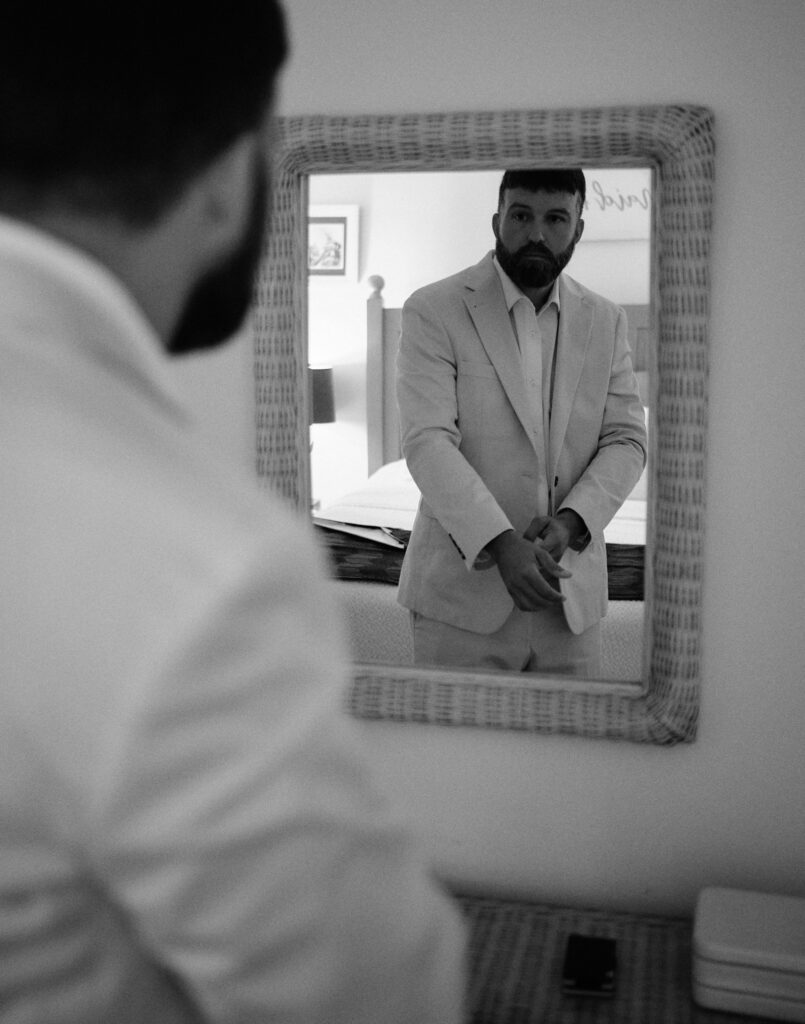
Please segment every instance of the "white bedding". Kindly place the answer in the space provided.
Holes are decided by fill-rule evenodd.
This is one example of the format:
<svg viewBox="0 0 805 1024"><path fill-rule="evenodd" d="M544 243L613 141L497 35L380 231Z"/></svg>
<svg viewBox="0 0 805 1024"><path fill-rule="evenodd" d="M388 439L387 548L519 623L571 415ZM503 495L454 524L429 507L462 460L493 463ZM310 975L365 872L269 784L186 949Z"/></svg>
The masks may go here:
<svg viewBox="0 0 805 1024"><path fill-rule="evenodd" d="M323 525L350 524L361 527L411 530L419 499L419 491L411 476L405 461L401 459L387 464L372 474L363 486L343 496L336 502L317 512L315 521ZM612 544L644 545L646 532L646 471L618 513L605 530L605 540Z"/></svg>

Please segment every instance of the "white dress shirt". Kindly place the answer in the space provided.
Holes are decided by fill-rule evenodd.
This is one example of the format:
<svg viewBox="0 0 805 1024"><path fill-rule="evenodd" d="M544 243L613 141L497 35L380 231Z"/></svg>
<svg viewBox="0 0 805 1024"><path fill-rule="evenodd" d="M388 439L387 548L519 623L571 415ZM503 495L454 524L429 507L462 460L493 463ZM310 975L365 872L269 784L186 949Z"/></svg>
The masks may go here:
<svg viewBox="0 0 805 1024"><path fill-rule="evenodd" d="M37 232L3 219L0 223L0 562L3 568L0 608L0 1020L5 1024L168 1024L191 1021L329 1024L445 1024L461 1020L463 931L456 909L428 877L417 843L380 798L359 751L359 732L341 710L347 676L345 631L323 580L323 561L307 530L245 475L215 462L195 434L160 343L123 286L90 258Z"/></svg>
<svg viewBox="0 0 805 1024"><path fill-rule="evenodd" d="M560 310L560 301L557 277L543 306L537 312L533 303L505 272L495 256L493 262L500 279L513 330L517 341L523 366L524 380L533 418L534 443L542 466L538 507L541 514L554 513L551 503L552 490L548 476L550 426L556 343Z"/></svg>

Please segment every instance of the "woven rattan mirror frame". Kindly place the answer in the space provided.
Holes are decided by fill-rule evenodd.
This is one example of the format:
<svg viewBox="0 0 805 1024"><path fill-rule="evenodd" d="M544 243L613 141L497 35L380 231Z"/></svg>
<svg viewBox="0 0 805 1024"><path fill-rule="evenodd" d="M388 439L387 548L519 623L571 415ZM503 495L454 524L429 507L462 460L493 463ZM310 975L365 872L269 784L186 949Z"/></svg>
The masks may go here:
<svg viewBox="0 0 805 1024"><path fill-rule="evenodd" d="M654 170L654 348L649 519L650 553L646 566L646 626L643 687L455 671L434 671L394 666L356 665L348 704L358 717L448 725L478 726L669 744L694 740L699 706L701 651L700 621L704 524L708 365L709 257L714 183L714 141L712 112L699 106L660 106L347 117L294 117L279 120L280 150L275 171L272 228L254 314L258 475L306 515L310 501L306 366L306 239L307 176L316 173L495 168L526 165L651 166Z"/></svg>

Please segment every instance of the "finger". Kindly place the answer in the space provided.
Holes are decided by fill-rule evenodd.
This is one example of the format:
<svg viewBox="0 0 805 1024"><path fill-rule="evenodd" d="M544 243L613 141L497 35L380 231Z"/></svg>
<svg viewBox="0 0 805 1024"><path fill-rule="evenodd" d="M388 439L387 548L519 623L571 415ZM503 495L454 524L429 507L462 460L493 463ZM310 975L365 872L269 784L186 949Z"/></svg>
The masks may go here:
<svg viewBox="0 0 805 1024"><path fill-rule="evenodd" d="M536 544L534 548L536 561L543 572L547 572L551 576L559 578L568 578L572 576L572 572L561 566L553 557L547 549Z"/></svg>
<svg viewBox="0 0 805 1024"><path fill-rule="evenodd" d="M537 573L532 578L524 580L520 593L528 605L533 609L542 608L561 603L565 601L565 596L546 579L541 574Z"/></svg>
<svg viewBox="0 0 805 1024"><path fill-rule="evenodd" d="M551 517L546 515L534 517L523 535L527 540L532 541L536 540L551 522Z"/></svg>

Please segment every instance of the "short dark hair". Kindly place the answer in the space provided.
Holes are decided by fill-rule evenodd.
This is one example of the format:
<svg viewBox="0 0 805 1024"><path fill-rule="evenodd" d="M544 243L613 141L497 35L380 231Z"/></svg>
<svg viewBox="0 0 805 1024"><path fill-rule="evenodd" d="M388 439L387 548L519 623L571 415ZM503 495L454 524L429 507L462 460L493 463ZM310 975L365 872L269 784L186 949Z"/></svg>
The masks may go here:
<svg viewBox="0 0 805 1024"><path fill-rule="evenodd" d="M48 5L30 0L4 0L0 22L0 208L10 213L30 212L53 201L94 212L110 211L132 223L152 223L182 191L188 181L244 132L258 127L273 97L275 77L287 54L285 19L278 0L229 0L225 7L177 0L141 0L128 6L97 0L60 0Z"/></svg>
<svg viewBox="0 0 805 1024"><path fill-rule="evenodd" d="M509 189L520 188L532 191L562 192L579 197L578 210L580 215L583 209L586 196L586 180L582 168L562 168L554 169L537 169L506 170L503 175L499 189L498 210L503 206L505 192Z"/></svg>

